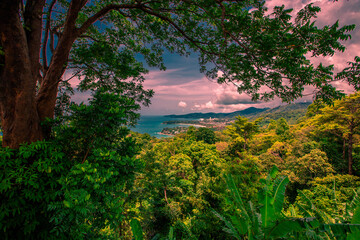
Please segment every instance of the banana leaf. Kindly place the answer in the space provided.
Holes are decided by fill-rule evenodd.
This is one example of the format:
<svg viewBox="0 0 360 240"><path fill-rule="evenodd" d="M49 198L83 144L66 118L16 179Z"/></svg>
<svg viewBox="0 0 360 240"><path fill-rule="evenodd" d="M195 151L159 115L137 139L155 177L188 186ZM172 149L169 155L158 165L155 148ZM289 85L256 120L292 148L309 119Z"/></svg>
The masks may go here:
<svg viewBox="0 0 360 240"><path fill-rule="evenodd" d="M133 235L133 236L135 240L143 240L143 233L140 222L136 219L132 219L130 223L131 228Z"/></svg>

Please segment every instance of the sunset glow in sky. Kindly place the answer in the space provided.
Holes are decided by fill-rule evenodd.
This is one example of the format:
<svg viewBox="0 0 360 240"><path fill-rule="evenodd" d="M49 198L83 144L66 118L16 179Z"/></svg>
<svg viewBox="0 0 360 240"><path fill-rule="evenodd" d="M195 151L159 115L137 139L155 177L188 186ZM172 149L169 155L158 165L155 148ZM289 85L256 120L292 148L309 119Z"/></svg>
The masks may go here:
<svg viewBox="0 0 360 240"><path fill-rule="evenodd" d="M229 112L244 109L250 107L274 107L282 103L279 99L265 103L261 102L255 103L246 95L240 95L232 85L220 85L207 79L204 75L199 72L199 66L197 62L197 56L184 57L172 54L164 54L164 60L167 70L163 72L152 68L145 78L144 87L155 90L155 95L152 99L152 104L148 107L142 107L141 113L145 115L178 114L194 112ZM347 49L344 53L338 53L331 57L324 59L314 58L310 60L316 65L321 62L326 65L334 64L335 72L340 71L347 66L347 61L353 61L354 57L360 54L360 0L340 0L336 3L331 0L266 0L266 4L270 12L275 6L285 5L285 8L293 8L295 14L306 5L313 2L315 6L319 6L321 10L316 21L317 26L332 25L339 19L340 26L352 24L358 25L352 33L351 31L352 39L345 42ZM349 93L354 92L352 88L340 82L336 82L338 88L343 89L345 93ZM296 100L300 102L307 101L312 101L312 96L309 96ZM307 89L304 94L310 93L312 89Z"/></svg>

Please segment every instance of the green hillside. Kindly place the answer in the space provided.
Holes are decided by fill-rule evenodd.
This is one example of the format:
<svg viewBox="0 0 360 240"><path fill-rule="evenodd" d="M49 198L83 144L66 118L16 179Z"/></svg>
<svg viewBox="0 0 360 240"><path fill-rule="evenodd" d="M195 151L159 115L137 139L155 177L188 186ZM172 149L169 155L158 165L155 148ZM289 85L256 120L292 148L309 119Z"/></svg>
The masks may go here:
<svg viewBox="0 0 360 240"><path fill-rule="evenodd" d="M305 102L301 103L298 103L285 105L276 107L254 115L248 116L249 120L254 120L261 117L264 118L260 125L265 125L269 123L271 119L276 120L282 118L286 119L289 124L291 125L295 124L298 120L300 118L304 116L305 116L307 108L311 103Z"/></svg>

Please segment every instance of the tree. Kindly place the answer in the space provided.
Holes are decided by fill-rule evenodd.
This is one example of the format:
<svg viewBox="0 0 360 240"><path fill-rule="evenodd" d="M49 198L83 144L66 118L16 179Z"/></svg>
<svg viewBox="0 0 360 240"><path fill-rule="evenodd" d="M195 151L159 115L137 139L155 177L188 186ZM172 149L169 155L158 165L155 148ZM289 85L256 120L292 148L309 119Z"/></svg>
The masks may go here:
<svg viewBox="0 0 360 240"><path fill-rule="evenodd" d="M333 134L337 134L343 141L343 157L345 161L347 156L348 169L348 174L354 174L353 165L353 154L354 136L360 133L360 93L354 93L343 99L335 102L333 107L326 107L322 109L322 114L316 116L314 120L319 126L319 131L327 132L331 132Z"/></svg>
<svg viewBox="0 0 360 240"><path fill-rule="evenodd" d="M206 143L210 144L214 144L216 142L216 138L214 130L205 127L201 127L196 130L195 135L197 141L204 141Z"/></svg>
<svg viewBox="0 0 360 240"><path fill-rule="evenodd" d="M289 129L289 126L286 120L287 119L281 118L279 119L278 119L276 123L277 123L275 131L277 135L285 135Z"/></svg>
<svg viewBox="0 0 360 240"><path fill-rule="evenodd" d="M228 82L235 84L240 92L246 92L252 95L254 99L268 99L278 95L285 101L290 101L302 95L303 85L313 85L318 91L317 95L325 98L338 97L339 93L328 83L332 81L332 66L326 67L322 65L315 67L305 58L305 53L320 56L332 55L337 50L344 51L344 47L338 40L347 40L350 36L347 32L353 29L354 25L339 28L338 23L318 29L311 20L320 9L310 4L298 13L294 22L290 14L292 10L285 10L284 6L275 8L272 14L267 15L264 1L173 0L157 1L153 0L101 1L73 0L69 1L53 0L3 0L0 4L0 108L3 131L3 146L16 148L22 143L31 142L48 137L50 130L41 126L41 122L48 118L53 118L59 87L65 85L70 78L79 77L81 90L95 89L99 86L122 89L123 93L147 105L153 92L144 90L141 84L143 80L142 74L148 71L134 58L137 53L143 54L149 65L165 69L162 63L161 53L164 48L185 55L193 51L199 52L201 68L211 78L217 79L219 83ZM261 86L267 86L271 92L258 93ZM74 75L68 79L63 78L65 71ZM219 70L224 74L218 78ZM282 83L285 78L289 84Z"/></svg>
<svg viewBox="0 0 360 240"><path fill-rule="evenodd" d="M229 126L226 128L225 133L232 137L234 141L233 146L234 147L236 148L241 145L243 150L246 150L247 145L249 140L257 133L259 132L259 127L258 123L262 120L258 119L253 122L248 122L248 119L240 116L237 116L235 121Z"/></svg>
<svg viewBox="0 0 360 240"><path fill-rule="evenodd" d="M220 179L221 174L226 167L225 160L221 158L214 145L207 144L203 142L179 137L167 139L163 139L156 143L153 143L148 151L144 153L140 157L144 163L145 171L141 173L135 183L134 199L139 204L136 204L138 212L137 217L142 219L149 239L153 238L155 233L159 233L160 236L168 233L172 225L176 234L184 227L180 226L185 224L192 230L192 234L200 239L216 239L219 233L220 227L216 219L211 213L209 209L220 209L222 206L222 194L224 189ZM180 239L190 239L184 236Z"/></svg>
<svg viewBox="0 0 360 240"><path fill-rule="evenodd" d="M291 156L286 160L286 170L282 172L287 174L292 182L295 181L300 184L305 184L311 180L319 177L323 177L335 172L332 166L329 162L327 158L326 153L318 149L313 149L310 153L306 154L299 158Z"/></svg>

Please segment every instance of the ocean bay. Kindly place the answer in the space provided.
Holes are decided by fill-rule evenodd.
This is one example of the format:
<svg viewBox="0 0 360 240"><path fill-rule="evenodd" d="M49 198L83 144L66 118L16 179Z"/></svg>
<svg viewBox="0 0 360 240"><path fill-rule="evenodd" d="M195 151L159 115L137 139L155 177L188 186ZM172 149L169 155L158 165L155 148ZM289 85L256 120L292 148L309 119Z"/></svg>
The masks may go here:
<svg viewBox="0 0 360 240"><path fill-rule="evenodd" d="M174 124L163 124L163 122L171 120L171 118L160 115L142 115L135 126L130 128L131 131L142 133L142 134L147 133L152 136L159 138L164 137L168 137L172 135L168 135L160 134L163 128L167 127L170 128L181 126L190 126L187 124L178 123ZM175 120L188 120L190 119L186 119L178 118Z"/></svg>

